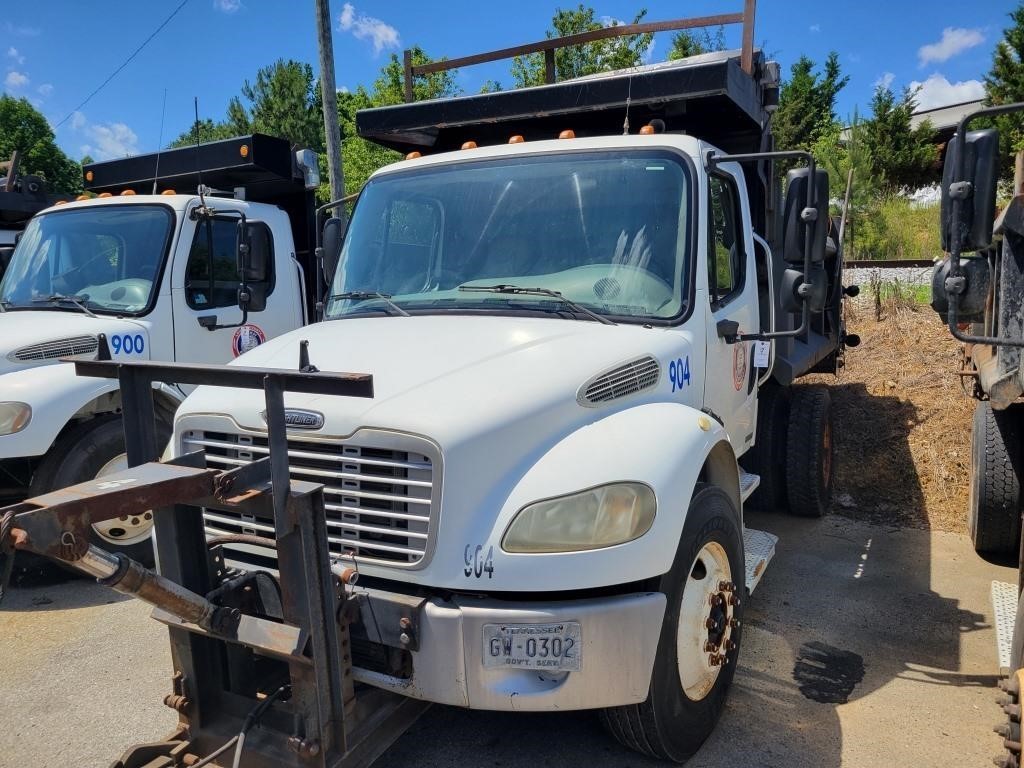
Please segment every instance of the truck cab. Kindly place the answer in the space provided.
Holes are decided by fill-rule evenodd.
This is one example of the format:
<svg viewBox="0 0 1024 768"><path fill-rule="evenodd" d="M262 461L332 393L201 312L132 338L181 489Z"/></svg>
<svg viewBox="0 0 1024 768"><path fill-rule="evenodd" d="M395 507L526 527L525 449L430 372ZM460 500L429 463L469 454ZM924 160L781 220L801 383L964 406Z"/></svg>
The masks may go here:
<svg viewBox="0 0 1024 768"><path fill-rule="evenodd" d="M37 495L126 467L117 383L77 378L67 358L88 359L107 355L119 361L151 360L220 364L306 322L309 309L304 260L312 257L308 235L312 226L315 164L280 139L257 135L189 148L87 166L84 171L88 193L73 201L61 200L32 217L20 237L0 286L0 459L8 498ZM150 561L151 515L98 524L94 534L104 546ZM166 441L174 411L189 390L163 384L156 394ZM184 191L201 183L214 186L201 195Z"/></svg>
<svg viewBox="0 0 1024 768"><path fill-rule="evenodd" d="M356 117L361 135L407 153L407 159L376 172L360 193L338 254L325 247L324 270L330 280L323 321L275 338L235 360L233 366L373 373L373 399L289 393L285 400L291 478L322 483L330 553L359 574L361 617L352 630L355 680L428 701L481 709L528 711L601 709L606 726L626 745L664 759L682 761L699 748L722 710L740 647L743 603L771 559L775 538L744 526L744 504L762 480L784 470L773 501L793 482L796 512L822 514L830 491L827 395L777 396L800 374L837 365L843 348L841 260L827 245L827 178L812 169L792 172L785 202L777 195L768 116L777 88L777 68L757 57L748 73L735 51L519 91L369 110ZM183 402L175 420L173 451L179 457L199 452L208 467L238 467L271 453L261 393L200 386ZM273 518L206 512L204 529L230 552L230 569L276 571ZM791 406L802 449L789 461L784 447ZM762 437L760 410L772 416L775 441ZM760 408L765 391L776 392L769 408Z"/></svg>

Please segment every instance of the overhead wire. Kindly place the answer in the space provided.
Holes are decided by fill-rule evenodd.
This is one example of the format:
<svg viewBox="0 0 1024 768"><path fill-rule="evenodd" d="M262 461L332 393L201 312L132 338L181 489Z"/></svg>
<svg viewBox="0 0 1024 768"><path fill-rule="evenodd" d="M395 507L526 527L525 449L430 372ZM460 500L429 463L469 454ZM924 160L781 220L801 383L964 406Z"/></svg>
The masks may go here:
<svg viewBox="0 0 1024 768"><path fill-rule="evenodd" d="M158 33L182 10L189 0L183 0L179 4L149 36L134 50L124 62L120 65L94 90L76 107L63 118L55 124L53 128L58 128L80 110L133 60Z"/></svg>

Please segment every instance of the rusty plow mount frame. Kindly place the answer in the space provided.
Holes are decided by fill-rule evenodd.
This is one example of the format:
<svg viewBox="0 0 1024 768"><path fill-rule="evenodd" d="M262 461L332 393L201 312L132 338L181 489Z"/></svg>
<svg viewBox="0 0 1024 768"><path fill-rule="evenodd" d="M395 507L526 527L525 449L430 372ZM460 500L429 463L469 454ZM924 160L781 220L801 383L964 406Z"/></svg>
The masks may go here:
<svg viewBox="0 0 1024 768"><path fill-rule="evenodd" d="M0 509L0 599L8 581L16 549L36 553L94 576L102 584L154 605L153 618L168 626L173 667L172 688L164 703L178 712L179 724L164 741L130 747L112 768L186 768L220 751L211 766L230 765L237 749L245 768L357 768L372 764L430 705L378 689L355 690L349 629L360 611L356 600L340 577L345 565L329 552L322 485L289 480L284 398L286 391L338 396L373 397L373 381L370 375L140 362L80 361L73 361L79 375L119 379L129 469ZM156 382L262 389L265 397L270 456L232 470L207 469L201 451L159 463L153 391ZM208 546L202 518L203 508L249 515L273 515L277 556L277 579L270 572L233 570L227 567L221 546ZM119 553L110 553L89 542L91 524L152 510L158 573Z"/></svg>

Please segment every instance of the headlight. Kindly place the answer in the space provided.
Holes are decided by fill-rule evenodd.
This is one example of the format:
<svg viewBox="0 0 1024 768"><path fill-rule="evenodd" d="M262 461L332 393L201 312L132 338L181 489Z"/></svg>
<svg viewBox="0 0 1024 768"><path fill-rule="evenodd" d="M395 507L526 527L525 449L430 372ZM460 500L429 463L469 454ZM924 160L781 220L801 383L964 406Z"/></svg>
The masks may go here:
<svg viewBox="0 0 1024 768"><path fill-rule="evenodd" d="M612 546L638 538L650 529L656 513L655 493L645 484L628 482L601 486L574 494L534 503L519 511L504 535L501 547L508 553L544 553L582 551Z"/></svg>
<svg viewBox="0 0 1024 768"><path fill-rule="evenodd" d="M19 402L0 402L0 435L6 435L16 433L24 429L31 420L32 412L31 406L25 403Z"/></svg>

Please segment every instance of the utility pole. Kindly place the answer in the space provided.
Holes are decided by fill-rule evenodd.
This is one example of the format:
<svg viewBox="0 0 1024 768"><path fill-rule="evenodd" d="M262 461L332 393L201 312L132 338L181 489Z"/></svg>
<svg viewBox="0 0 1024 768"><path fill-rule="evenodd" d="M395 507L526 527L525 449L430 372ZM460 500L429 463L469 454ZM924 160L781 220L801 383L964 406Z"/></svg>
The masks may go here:
<svg viewBox="0 0 1024 768"><path fill-rule="evenodd" d="M326 148L332 200L339 200L345 195L342 162L340 129L338 119L332 34L329 0L315 0L316 4L318 45L320 66L320 80L326 141ZM345 213L343 205L337 209L336 215L344 220Z"/></svg>

